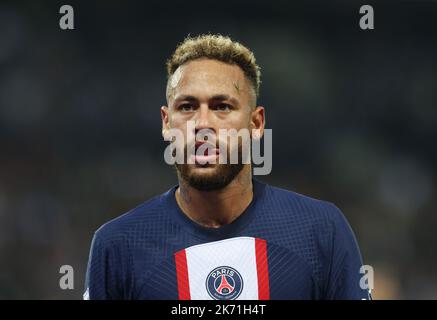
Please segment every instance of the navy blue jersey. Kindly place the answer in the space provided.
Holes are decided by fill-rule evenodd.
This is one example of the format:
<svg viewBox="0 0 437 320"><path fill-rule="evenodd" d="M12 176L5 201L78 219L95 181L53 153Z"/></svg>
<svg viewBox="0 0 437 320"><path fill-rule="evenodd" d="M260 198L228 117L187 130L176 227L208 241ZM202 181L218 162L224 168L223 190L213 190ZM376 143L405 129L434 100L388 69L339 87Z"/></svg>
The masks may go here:
<svg viewBox="0 0 437 320"><path fill-rule="evenodd" d="M362 260L353 232L342 213L335 205L253 180L253 200L243 213L233 222L218 228L206 228L192 221L180 210L175 198L176 185L165 193L144 203L125 214L105 224L96 231L92 242L86 278L86 299L240 299L369 299L369 292L360 286Z"/></svg>

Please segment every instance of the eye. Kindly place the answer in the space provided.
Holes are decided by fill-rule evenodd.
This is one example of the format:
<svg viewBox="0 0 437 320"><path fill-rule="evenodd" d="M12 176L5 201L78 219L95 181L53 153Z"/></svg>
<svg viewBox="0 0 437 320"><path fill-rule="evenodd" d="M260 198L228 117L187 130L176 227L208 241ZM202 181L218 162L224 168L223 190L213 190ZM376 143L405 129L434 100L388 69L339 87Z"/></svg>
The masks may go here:
<svg viewBox="0 0 437 320"><path fill-rule="evenodd" d="M189 112L194 110L194 106L192 104L188 103L184 103L180 105L179 105L178 109L185 112Z"/></svg>
<svg viewBox="0 0 437 320"><path fill-rule="evenodd" d="M223 112L230 111L232 108L232 106L228 104L224 103L220 103L215 106L215 109L218 111L225 111Z"/></svg>

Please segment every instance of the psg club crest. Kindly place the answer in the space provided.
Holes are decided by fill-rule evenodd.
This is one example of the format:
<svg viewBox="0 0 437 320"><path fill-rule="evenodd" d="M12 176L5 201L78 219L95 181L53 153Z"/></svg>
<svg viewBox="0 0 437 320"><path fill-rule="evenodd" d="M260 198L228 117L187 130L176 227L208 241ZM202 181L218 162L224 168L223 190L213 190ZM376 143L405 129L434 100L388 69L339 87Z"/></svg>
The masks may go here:
<svg viewBox="0 0 437 320"><path fill-rule="evenodd" d="M238 271L231 267L226 266L222 266L216 268L209 273L206 280L206 288L208 293L213 299L218 300L231 300L235 299L239 296L242 291L243 287L243 281L241 276Z"/></svg>

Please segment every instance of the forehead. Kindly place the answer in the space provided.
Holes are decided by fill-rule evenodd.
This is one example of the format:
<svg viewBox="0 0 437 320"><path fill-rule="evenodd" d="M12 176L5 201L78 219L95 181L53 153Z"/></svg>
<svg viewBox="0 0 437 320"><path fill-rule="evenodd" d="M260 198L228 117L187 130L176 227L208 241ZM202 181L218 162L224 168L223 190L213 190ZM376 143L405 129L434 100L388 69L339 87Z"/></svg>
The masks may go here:
<svg viewBox="0 0 437 320"><path fill-rule="evenodd" d="M179 67L173 75L171 83L175 94L206 95L213 95L219 93L225 93L237 95L243 91L248 92L248 82L243 72L239 66L230 64L215 60L207 59L198 59L186 63Z"/></svg>

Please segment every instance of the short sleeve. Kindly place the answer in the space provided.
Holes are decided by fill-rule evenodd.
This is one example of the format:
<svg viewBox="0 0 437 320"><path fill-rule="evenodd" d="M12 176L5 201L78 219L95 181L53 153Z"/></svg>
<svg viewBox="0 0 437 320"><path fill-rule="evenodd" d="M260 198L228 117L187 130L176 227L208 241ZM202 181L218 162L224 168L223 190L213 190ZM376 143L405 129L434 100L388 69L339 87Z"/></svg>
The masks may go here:
<svg viewBox="0 0 437 320"><path fill-rule="evenodd" d="M343 214L335 205L331 204L334 210L334 223L331 257L331 262L326 299L332 299L347 300L352 299L356 300L371 299L369 290L363 285L363 281L360 281L363 276L360 272L363 264L359 247L352 229Z"/></svg>
<svg viewBox="0 0 437 320"><path fill-rule="evenodd" d="M113 245L103 239L97 231L94 235L91 245L86 275L84 299L95 300L118 299L122 299L119 288L120 280L117 274L118 264L116 252Z"/></svg>

